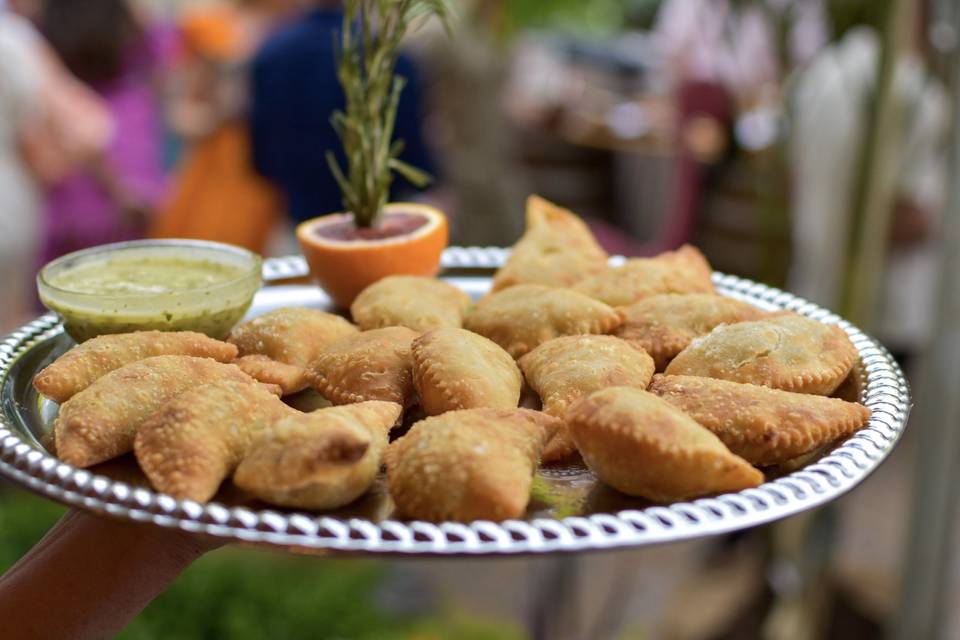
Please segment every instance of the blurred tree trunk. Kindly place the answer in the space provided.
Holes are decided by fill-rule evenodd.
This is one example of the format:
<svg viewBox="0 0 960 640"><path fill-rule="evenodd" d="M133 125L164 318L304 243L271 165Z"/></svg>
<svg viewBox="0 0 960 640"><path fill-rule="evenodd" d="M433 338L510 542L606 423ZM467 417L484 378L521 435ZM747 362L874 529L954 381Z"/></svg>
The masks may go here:
<svg viewBox="0 0 960 640"><path fill-rule="evenodd" d="M908 50L916 20L916 3L909 0L887 0L876 87L875 99L869 111L866 133L863 139L853 203L851 231L848 241L848 259L839 313L868 332L875 328L885 268L889 234L897 185L896 175L898 154L904 132L902 126L905 104L896 98L893 85L897 60Z"/></svg>
<svg viewBox="0 0 960 640"><path fill-rule="evenodd" d="M871 331L875 328L884 276L889 234L897 185L898 156L903 135L903 102L897 99L893 84L897 61L908 48L916 20L914 2L910 0L886 0L874 102L870 106L860 152L852 205L851 220L839 313L863 329ZM830 615L828 564L836 533L834 505L797 516L772 527L774 558L770 567L795 575L789 588L778 591L764 631L764 637L770 640L813 640L824 635Z"/></svg>
<svg viewBox="0 0 960 640"><path fill-rule="evenodd" d="M957 554L957 486L960 476L957 460L960 453L960 395L958 391L960 376L960 298L956 292L956 283L960 277L960 185L957 179L960 174L960 47L955 42L941 49L940 69L948 79L953 105L948 179L949 189L943 227L939 237L938 304L931 347L922 356L916 391L916 405L911 421L911 429L917 432L909 528L905 549L898 604L886 636L892 640L945 637L951 632L956 633L956 622L951 620L956 604L955 562ZM960 8L954 3L939 2L935 19L937 27L960 33Z"/></svg>
<svg viewBox="0 0 960 640"><path fill-rule="evenodd" d="M451 212L451 243L470 245L509 245L516 241L524 227L524 203L527 191L522 172L518 170L509 121L505 113L502 98L508 70L507 58L488 27L466 15L452 38L440 34L431 40L422 58L433 84L431 95L432 126L439 134L441 173L445 183L453 190L456 210Z"/></svg>

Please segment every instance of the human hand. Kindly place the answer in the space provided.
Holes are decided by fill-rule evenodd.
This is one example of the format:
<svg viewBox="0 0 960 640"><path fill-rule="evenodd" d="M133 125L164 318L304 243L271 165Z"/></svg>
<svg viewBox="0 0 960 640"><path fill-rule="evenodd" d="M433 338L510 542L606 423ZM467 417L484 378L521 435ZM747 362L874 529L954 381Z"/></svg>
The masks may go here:
<svg viewBox="0 0 960 640"><path fill-rule="evenodd" d="M73 509L62 517L38 544L0 578L0 619L4 620L4 636L11 638L65 638L76 639L113 637L157 596L169 587L189 565L205 553L222 545L219 540L150 525L121 522Z"/></svg>

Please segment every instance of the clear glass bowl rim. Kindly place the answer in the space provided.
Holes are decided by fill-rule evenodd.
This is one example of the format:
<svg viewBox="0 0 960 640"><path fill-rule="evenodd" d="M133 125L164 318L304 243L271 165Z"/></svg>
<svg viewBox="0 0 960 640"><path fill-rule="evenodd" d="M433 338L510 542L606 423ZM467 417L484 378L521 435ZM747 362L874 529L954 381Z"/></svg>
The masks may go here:
<svg viewBox="0 0 960 640"><path fill-rule="evenodd" d="M103 255L131 250L156 247L174 249L198 249L229 254L250 260L251 267L241 275L228 281L217 283L209 286L172 292L178 294L187 292L191 293L226 289L250 279L254 272L259 278L262 268L262 259L260 255L239 246L212 241L183 239L146 239L112 243L88 248L69 253L52 260L42 267L37 275L38 288L45 289L51 293L79 297L104 298L145 299L155 297L157 293L127 294L104 294L78 291L59 287L51 283L47 277L48 272L68 261Z"/></svg>

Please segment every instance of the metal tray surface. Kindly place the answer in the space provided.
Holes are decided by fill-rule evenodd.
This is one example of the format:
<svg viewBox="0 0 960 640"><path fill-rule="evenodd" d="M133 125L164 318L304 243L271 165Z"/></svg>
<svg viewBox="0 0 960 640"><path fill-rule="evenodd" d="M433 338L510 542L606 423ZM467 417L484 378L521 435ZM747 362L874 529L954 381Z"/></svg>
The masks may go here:
<svg viewBox="0 0 960 640"><path fill-rule="evenodd" d="M755 489L662 506L622 495L600 484L582 464L540 469L526 519L502 522L436 523L394 520L392 503L381 477L367 496L335 512L313 513L278 510L253 500L227 483L212 503L205 505L152 491L130 455L87 470L61 463L43 447L58 406L38 395L31 386L32 375L72 345L55 314L45 314L0 341L0 474L30 490L62 503L114 517L301 553L346 552L368 554L462 555L573 552L663 543L743 529L789 516L831 501L859 484L890 454L905 428L911 403L909 389L901 371L884 347L838 316L790 294L737 277L714 274L717 291L767 309L789 309L826 323L837 323L848 333L861 356L844 394L865 404L873 411L868 427L841 443L833 445L793 464L766 470L767 482ZM330 301L316 286L301 282L308 270L302 256L266 260L264 267L265 286L256 298L251 316L286 304L330 309ZM509 253L501 248L451 248L443 254L443 276L477 298L489 289L491 273Z"/></svg>

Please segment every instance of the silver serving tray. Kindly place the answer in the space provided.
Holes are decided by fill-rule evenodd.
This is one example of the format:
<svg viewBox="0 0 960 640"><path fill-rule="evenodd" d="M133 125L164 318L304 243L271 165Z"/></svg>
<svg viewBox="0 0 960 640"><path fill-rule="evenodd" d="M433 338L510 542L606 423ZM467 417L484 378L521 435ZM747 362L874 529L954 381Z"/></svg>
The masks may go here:
<svg viewBox="0 0 960 640"><path fill-rule="evenodd" d="M904 430L911 404L908 386L899 367L881 345L841 318L793 295L731 275L713 275L718 292L769 309L789 309L818 320L842 326L856 346L861 357L843 393L873 409L869 425L854 436L795 463L766 470L767 482L756 489L663 506L624 496L602 485L580 465L540 470L526 519L502 522L434 523L393 520L393 506L381 478L368 495L340 510L324 514L274 510L255 502L227 483L214 502L203 504L154 492L129 456L85 471L59 462L44 447L57 406L36 394L30 383L33 375L71 345L55 315L49 313L20 328L0 342L0 474L30 490L64 504L119 518L302 553L343 552L378 554L506 554L584 551L661 543L743 529L789 516L831 501L863 481L890 454ZM314 285L282 281L305 277L308 268L301 256L266 260L263 270L267 286L257 295L251 315L284 305L331 307L329 299ZM444 276L477 298L489 288L491 272L506 259L506 249L450 248L443 255Z"/></svg>

